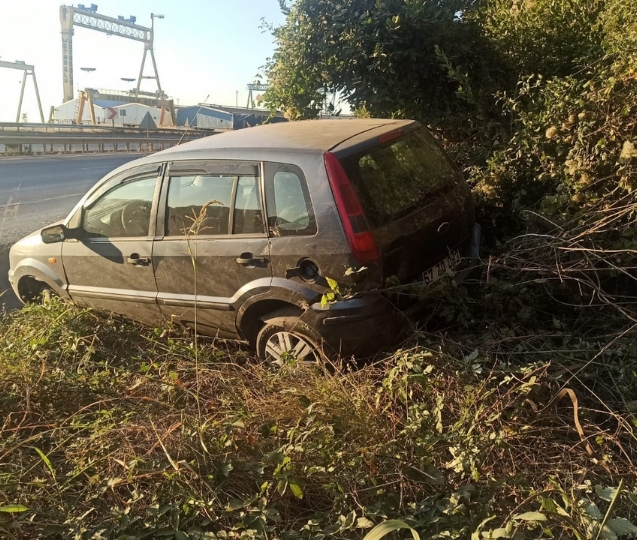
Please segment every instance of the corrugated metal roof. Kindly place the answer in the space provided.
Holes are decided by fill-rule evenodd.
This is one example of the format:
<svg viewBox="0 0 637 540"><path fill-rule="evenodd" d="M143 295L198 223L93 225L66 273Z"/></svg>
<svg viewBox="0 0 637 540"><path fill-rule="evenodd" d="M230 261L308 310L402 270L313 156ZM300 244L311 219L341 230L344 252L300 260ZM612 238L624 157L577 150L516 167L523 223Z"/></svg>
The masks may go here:
<svg viewBox="0 0 637 540"><path fill-rule="evenodd" d="M239 108L228 106L219 105L211 104L205 104L206 107L233 114L246 115L270 116L270 111L265 109L261 109ZM275 112L275 116L283 116L283 114L279 111Z"/></svg>
<svg viewBox="0 0 637 540"><path fill-rule="evenodd" d="M232 120L232 115L224 111L204 106L197 106L180 107L177 111L178 120L183 121L182 119L187 118L191 120L198 114L206 115L230 121Z"/></svg>
<svg viewBox="0 0 637 540"><path fill-rule="evenodd" d="M202 103L197 105L186 105L177 107L177 111L196 109L194 110L207 111L216 111L224 114L241 115L245 116L247 115L266 116L266 117L270 115L270 111L265 109L236 108L236 107ZM283 117L283 114L279 110L274 115L278 117Z"/></svg>

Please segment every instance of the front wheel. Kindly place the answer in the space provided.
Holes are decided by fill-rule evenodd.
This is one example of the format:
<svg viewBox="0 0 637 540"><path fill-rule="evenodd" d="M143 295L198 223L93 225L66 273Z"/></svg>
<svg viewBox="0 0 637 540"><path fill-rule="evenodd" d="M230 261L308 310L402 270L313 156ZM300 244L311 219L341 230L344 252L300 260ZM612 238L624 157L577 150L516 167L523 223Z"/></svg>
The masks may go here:
<svg viewBox="0 0 637 540"><path fill-rule="evenodd" d="M45 283L30 277L25 277L20 280L18 287L19 296L23 303L34 303L39 304L48 303L54 295L56 296L55 292Z"/></svg>
<svg viewBox="0 0 637 540"><path fill-rule="evenodd" d="M286 363L299 362L316 364L324 360L325 356L320 336L297 317L279 317L268 320L257 336L256 343L257 357L281 368Z"/></svg>

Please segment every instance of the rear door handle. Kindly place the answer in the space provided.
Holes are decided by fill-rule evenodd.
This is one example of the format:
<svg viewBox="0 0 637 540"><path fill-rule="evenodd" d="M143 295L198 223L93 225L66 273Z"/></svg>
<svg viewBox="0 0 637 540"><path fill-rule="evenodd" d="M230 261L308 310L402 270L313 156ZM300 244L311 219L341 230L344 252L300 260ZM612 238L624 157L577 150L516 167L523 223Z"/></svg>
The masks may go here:
<svg viewBox="0 0 637 540"><path fill-rule="evenodd" d="M255 257L250 253L243 253L238 257L236 259L236 263L241 265L248 266L263 265L267 263L269 259L262 257Z"/></svg>
<svg viewBox="0 0 637 540"><path fill-rule="evenodd" d="M133 265L134 266L147 266L151 263L151 259L147 257L140 257L137 253L133 253L130 257L127 258L127 262Z"/></svg>

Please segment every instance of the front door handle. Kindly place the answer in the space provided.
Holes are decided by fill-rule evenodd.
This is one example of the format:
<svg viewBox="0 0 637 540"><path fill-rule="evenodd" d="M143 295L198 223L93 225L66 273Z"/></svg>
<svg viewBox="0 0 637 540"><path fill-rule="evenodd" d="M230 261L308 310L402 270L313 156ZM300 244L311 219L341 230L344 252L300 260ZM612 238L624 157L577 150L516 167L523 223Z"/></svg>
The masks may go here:
<svg viewBox="0 0 637 540"><path fill-rule="evenodd" d="M236 263L242 265L246 266L250 266L263 265L268 263L268 259L263 257L253 257L252 253L243 253L238 257L236 259Z"/></svg>
<svg viewBox="0 0 637 540"><path fill-rule="evenodd" d="M134 266L147 266L151 263L151 259L147 257L140 257L137 253L133 253L127 258L127 262L133 265Z"/></svg>

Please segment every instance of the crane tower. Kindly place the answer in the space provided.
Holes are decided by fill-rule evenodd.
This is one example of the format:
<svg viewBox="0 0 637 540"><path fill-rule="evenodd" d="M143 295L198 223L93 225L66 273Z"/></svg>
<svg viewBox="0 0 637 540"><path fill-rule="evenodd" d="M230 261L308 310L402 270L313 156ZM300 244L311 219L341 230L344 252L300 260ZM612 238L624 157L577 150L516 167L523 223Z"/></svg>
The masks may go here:
<svg viewBox="0 0 637 540"><path fill-rule="evenodd" d="M27 76L31 75L33 82L40 115L41 122L44 123L44 119L37 82L35 74L34 66L26 64L24 61L8 62L4 61L0 61L0 68L6 68L22 70L23 72L23 76L21 84L21 90L16 119L16 123L20 123L20 117L26 83Z"/></svg>
<svg viewBox="0 0 637 540"><path fill-rule="evenodd" d="M247 104L247 108L251 108L254 109L256 105L253 92L264 92L269 89L269 85L260 83L259 81L255 83L251 83L246 86L249 91Z"/></svg>

